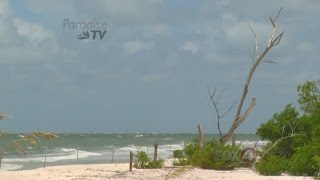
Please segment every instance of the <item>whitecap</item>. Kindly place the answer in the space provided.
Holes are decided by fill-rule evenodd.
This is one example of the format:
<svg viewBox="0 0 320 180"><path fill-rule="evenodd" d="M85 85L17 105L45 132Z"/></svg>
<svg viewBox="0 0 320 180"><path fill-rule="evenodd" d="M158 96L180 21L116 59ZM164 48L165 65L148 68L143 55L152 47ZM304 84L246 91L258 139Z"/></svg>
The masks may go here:
<svg viewBox="0 0 320 180"><path fill-rule="evenodd" d="M23 165L16 164L12 164L4 163L1 165L1 170L16 170L24 168L23 167Z"/></svg>
<svg viewBox="0 0 320 180"><path fill-rule="evenodd" d="M162 140L172 140L174 138L165 138Z"/></svg>

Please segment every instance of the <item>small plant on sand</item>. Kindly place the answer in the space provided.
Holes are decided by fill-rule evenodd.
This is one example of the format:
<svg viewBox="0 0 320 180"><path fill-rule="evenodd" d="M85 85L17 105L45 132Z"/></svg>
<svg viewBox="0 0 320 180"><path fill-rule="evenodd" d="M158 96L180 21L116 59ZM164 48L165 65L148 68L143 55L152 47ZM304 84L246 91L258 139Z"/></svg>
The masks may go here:
<svg viewBox="0 0 320 180"><path fill-rule="evenodd" d="M173 164L175 166L184 166L188 165L188 161L185 155L184 154L183 150L175 150L174 152L173 150L173 155L174 159Z"/></svg>
<svg viewBox="0 0 320 180"><path fill-rule="evenodd" d="M147 152L142 151L138 151L136 155L136 162L134 163L134 167L140 169L155 169L162 168L163 164L164 164L164 160L156 160L154 161L149 158L146 153Z"/></svg>
<svg viewBox="0 0 320 180"><path fill-rule="evenodd" d="M269 156L264 158L259 161L259 163L257 163L255 167L258 172L262 175L273 175L271 176L281 175L284 170L286 169L288 161L284 158L282 158L278 156L271 155Z"/></svg>
<svg viewBox="0 0 320 180"><path fill-rule="evenodd" d="M299 148L297 152L295 153L294 154L290 161L288 168L289 173L295 175L317 175L320 165L320 145L318 142L318 145L310 145Z"/></svg>
<svg viewBox="0 0 320 180"><path fill-rule="evenodd" d="M231 170L239 166L241 161L240 154L241 150L239 147L235 147L228 145L220 144L219 141L213 140L209 140L205 142L204 147L200 148L198 143L195 139L192 143L185 144L184 148L182 152L177 152L178 158L177 164L178 162L184 165L188 165L197 166L205 169L226 170ZM227 152L228 157L224 156Z"/></svg>
<svg viewBox="0 0 320 180"><path fill-rule="evenodd" d="M234 147L230 145L225 145L212 140L213 141L207 141L202 149L198 149L192 156L190 160L191 164L191 165L198 166L205 169L226 170L231 170L237 167L239 167L240 163L240 153L241 151L239 147ZM231 155L226 158L224 155L227 151L229 155ZM235 152L237 153L232 153Z"/></svg>

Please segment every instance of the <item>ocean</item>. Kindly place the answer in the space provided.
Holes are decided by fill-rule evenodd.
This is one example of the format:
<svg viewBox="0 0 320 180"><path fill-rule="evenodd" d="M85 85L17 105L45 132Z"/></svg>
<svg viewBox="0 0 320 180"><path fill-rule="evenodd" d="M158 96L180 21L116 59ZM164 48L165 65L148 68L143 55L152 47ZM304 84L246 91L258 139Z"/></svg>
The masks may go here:
<svg viewBox="0 0 320 180"><path fill-rule="evenodd" d="M40 139L36 146L24 146L26 154L25 156L12 149L8 148L8 144L19 137L19 134L8 134L0 137L0 146L3 150L3 153L1 165L2 170L22 170L44 167L61 165L82 164L94 164L129 162L129 152L146 151L151 159L153 156L153 144L158 144L158 157L162 159L172 158L172 152L178 149L182 149L184 144L190 142L195 138L197 138L197 134L164 134L118 133L113 133L111 134L57 134L59 137L52 140L48 140ZM243 147L253 147L258 140L257 148L261 147L267 143L264 141L258 141L259 137L253 134L236 134L236 143L241 145ZM206 139L218 138L218 134L205 134Z"/></svg>

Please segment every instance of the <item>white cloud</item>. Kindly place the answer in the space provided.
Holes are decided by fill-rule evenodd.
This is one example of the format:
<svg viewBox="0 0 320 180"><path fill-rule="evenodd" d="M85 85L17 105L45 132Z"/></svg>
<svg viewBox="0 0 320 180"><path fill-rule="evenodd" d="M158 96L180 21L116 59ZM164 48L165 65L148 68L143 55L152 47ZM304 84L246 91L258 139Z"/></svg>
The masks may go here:
<svg viewBox="0 0 320 180"><path fill-rule="evenodd" d="M7 17L11 15L12 13L9 5L9 1L7 0L1 0L0 3L0 17Z"/></svg>
<svg viewBox="0 0 320 180"><path fill-rule="evenodd" d="M74 3L73 1L58 0L52 1L47 1L29 0L25 0L28 7L33 13L37 14L41 14L41 16L49 16L53 14L56 16L61 16L59 15L68 16L75 14Z"/></svg>
<svg viewBox="0 0 320 180"><path fill-rule="evenodd" d="M49 32L49 31L39 24L35 23L31 23L18 18L13 19L13 23L17 31L17 34L26 39L35 47L40 45L44 42L49 41L53 42L54 41L54 37L52 33Z"/></svg>
<svg viewBox="0 0 320 180"><path fill-rule="evenodd" d="M229 22L233 22L233 23L237 21L237 18L231 13L224 13L222 16L223 21Z"/></svg>
<svg viewBox="0 0 320 180"><path fill-rule="evenodd" d="M78 10L86 10L86 12L93 12L89 15L99 16L103 16L116 18L118 24L118 21L123 21L128 22L137 20L139 21L143 21L148 19L155 15L154 13L156 8L163 2L160 0L150 0L146 1L136 0L123 0L119 1L111 0L106 0L104 1L82 1L82 3L77 5Z"/></svg>
<svg viewBox="0 0 320 180"><path fill-rule="evenodd" d="M22 63L22 64L27 63L42 62L50 60L54 60L58 59L69 60L73 58L77 54L73 50L61 48L57 43L55 35L49 30L41 24L36 22L31 22L18 17L15 14L7 12L11 15L9 16L4 16L0 15L0 52L2 55L0 59L0 63L7 63L11 64ZM0 6L0 11L4 7L6 9L10 9L10 4L1 1Z"/></svg>
<svg viewBox="0 0 320 180"><path fill-rule="evenodd" d="M21 19L13 16L8 19L4 20L0 18L0 23L4 27L0 28L1 36L5 36L3 39L5 43L4 46L0 48L0 51L3 55L1 59L1 63L9 63L26 62L24 63L33 62L38 62L50 59L50 58L57 54L58 50L58 46L55 40L55 36L49 31L38 23L32 23Z"/></svg>
<svg viewBox="0 0 320 180"><path fill-rule="evenodd" d="M126 53L130 54L134 54L141 51L148 50L152 49L154 45L152 44L154 43L148 43L141 41L138 40L134 41L129 41L124 43L123 46L124 49Z"/></svg>
<svg viewBox="0 0 320 180"><path fill-rule="evenodd" d="M224 31L227 38L230 42L236 45L251 44L247 42L252 42L253 39L254 41L254 37L250 30L248 23L245 21L240 21L232 24L228 23L224 25ZM263 23L251 22L249 21L257 36L258 42L261 46L259 47L264 47L270 36L272 30L271 25L272 24Z"/></svg>
<svg viewBox="0 0 320 180"><path fill-rule="evenodd" d="M182 49L185 51L188 51L192 53L197 53L199 50L199 46L192 42L186 42L182 45Z"/></svg>

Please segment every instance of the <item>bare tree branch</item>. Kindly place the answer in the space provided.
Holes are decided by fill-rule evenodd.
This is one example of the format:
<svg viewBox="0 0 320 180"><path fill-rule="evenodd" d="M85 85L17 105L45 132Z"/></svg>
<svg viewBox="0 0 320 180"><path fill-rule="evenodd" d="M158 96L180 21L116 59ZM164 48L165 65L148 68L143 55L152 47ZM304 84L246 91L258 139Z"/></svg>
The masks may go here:
<svg viewBox="0 0 320 180"><path fill-rule="evenodd" d="M225 89L223 89L218 96L215 101L218 102L218 101L222 95L224 93Z"/></svg>
<svg viewBox="0 0 320 180"><path fill-rule="evenodd" d="M263 61L263 63L266 63L277 64L277 62L270 60L265 61L267 60Z"/></svg>
<svg viewBox="0 0 320 180"><path fill-rule="evenodd" d="M252 111L254 107L256 104L256 98L253 98L250 105L244 114L239 118L239 122L242 123L249 115Z"/></svg>
<svg viewBox="0 0 320 180"><path fill-rule="evenodd" d="M233 108L236 103L236 101L234 101L234 102L225 113L222 114L221 117L222 118L230 112Z"/></svg>
<svg viewBox="0 0 320 180"><path fill-rule="evenodd" d="M280 10L279 10L277 15L273 20L271 16L270 19L270 20L274 28L276 27L275 22L277 20L281 13L283 9L284 8L280 8Z"/></svg>
<svg viewBox="0 0 320 180"><path fill-rule="evenodd" d="M305 134L291 134L291 135L283 137L279 139L269 148L261 155L260 159L261 159L272 149L281 141L285 139L290 138L296 136L305 136ZM256 161L254 164L255 164L258 162Z"/></svg>
<svg viewBox="0 0 320 180"><path fill-rule="evenodd" d="M224 144L229 140L230 140L236 129L237 128L241 125L252 111L256 103L255 102L255 98L253 98L250 105L247 109L243 115L242 112L242 108L247 95L250 83L253 75L257 67L263 62L266 55L273 47L278 45L280 42L283 36L284 32L281 33L277 35L277 30L278 26L276 25L276 21L280 15L282 8L281 8L275 18L270 18L270 19L273 29L271 36L267 45L260 55L256 55L256 60L253 60L253 64L249 71L244 85L242 94L236 113L235 117L231 126L228 131L220 140L220 142ZM257 37L250 23L248 21L249 27L254 36L256 42L255 45L255 49L256 49L255 53L257 53Z"/></svg>
<svg viewBox="0 0 320 180"><path fill-rule="evenodd" d="M290 122L287 123L289 124L291 131L291 136L293 134L295 129L296 129L297 125L297 124L293 127Z"/></svg>
<svg viewBox="0 0 320 180"><path fill-rule="evenodd" d="M252 57L256 58L259 58L258 47L258 39L256 34L252 26L251 27L251 23L247 20L248 25L254 37L255 41L255 47L254 56ZM254 63L254 58L253 60L253 65Z"/></svg>
<svg viewBox="0 0 320 180"><path fill-rule="evenodd" d="M224 88L220 93L217 98L214 97L216 92L216 88L215 88L213 93L212 94L210 90L208 87L208 92L215 111L217 116L217 125L219 132L220 138L222 138L222 133L220 127L220 120L226 115L230 112L236 103L236 101L228 108L226 112L224 112L221 116L220 114L218 106L218 101L220 97L221 97L225 90Z"/></svg>
<svg viewBox="0 0 320 180"><path fill-rule="evenodd" d="M217 107L217 105L214 99L215 91L216 93L216 88L215 88L213 93L211 94L210 90L208 87L208 92L212 103L216 112L217 118L217 125L219 132L220 138L222 137L222 133L220 127L220 115L219 111Z"/></svg>

